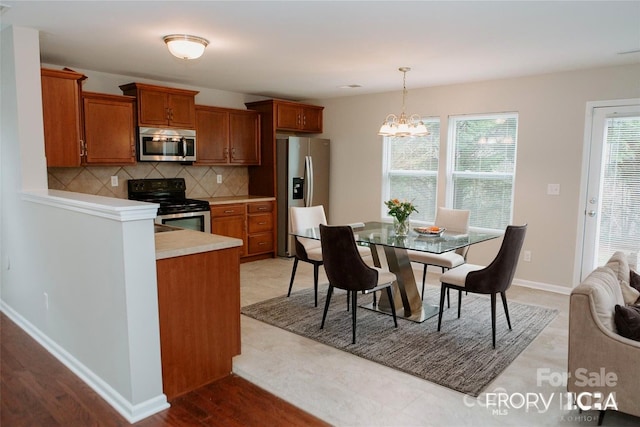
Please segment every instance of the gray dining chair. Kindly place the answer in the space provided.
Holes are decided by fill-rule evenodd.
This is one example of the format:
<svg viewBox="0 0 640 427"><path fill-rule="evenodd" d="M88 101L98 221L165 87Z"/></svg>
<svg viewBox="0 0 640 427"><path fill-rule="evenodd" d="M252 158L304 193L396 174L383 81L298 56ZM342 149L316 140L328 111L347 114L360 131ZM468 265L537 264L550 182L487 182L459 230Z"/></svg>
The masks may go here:
<svg viewBox="0 0 640 427"><path fill-rule="evenodd" d="M509 316L506 296L505 292L511 285L517 266L521 249L526 235L527 224L520 226L509 225L505 232L501 246L498 253L492 262L486 267L466 263L459 267L449 270L440 276L441 288L438 322L438 331L440 331L444 304L445 294L449 289L490 295L491 303L492 342L495 349L496 315L496 295L500 293L509 329L511 330L511 324ZM460 318L461 308L461 299L458 298L458 318Z"/></svg>
<svg viewBox="0 0 640 427"><path fill-rule="evenodd" d="M433 266L440 267L443 273L447 270L457 267L465 263L469 246L465 246L454 251L447 252L442 254L435 254L413 250L408 250L407 252L411 262L419 263L423 264L422 289L421 297L424 299L426 276L428 266ZM446 229L446 231L464 234L469 232L469 224L470 210L464 210L438 207L434 225ZM447 300L449 306L449 295L447 292ZM461 295L459 292L459 299Z"/></svg>
<svg viewBox="0 0 640 427"><path fill-rule="evenodd" d="M320 329L323 329L334 288L346 290L350 297L352 317L352 343L356 344L357 293L370 293L385 289L391 305L394 324L397 329L397 320L393 295L391 288L397 279L395 274L383 269L367 265L360 254L354 238L353 229L349 226L333 226L319 225L325 270L329 281L329 286Z"/></svg>
<svg viewBox="0 0 640 427"><path fill-rule="evenodd" d="M323 265L323 258L320 240L295 236L295 257L287 296L289 297L291 293L299 261L307 262L313 265L314 271L314 287L315 297L314 301L316 308L318 304L318 285L319 267ZM321 224L326 225L327 223L324 207L320 205L308 207L290 207L290 232L312 228L316 228ZM358 251L367 264L373 265L373 258L369 247L358 246Z"/></svg>

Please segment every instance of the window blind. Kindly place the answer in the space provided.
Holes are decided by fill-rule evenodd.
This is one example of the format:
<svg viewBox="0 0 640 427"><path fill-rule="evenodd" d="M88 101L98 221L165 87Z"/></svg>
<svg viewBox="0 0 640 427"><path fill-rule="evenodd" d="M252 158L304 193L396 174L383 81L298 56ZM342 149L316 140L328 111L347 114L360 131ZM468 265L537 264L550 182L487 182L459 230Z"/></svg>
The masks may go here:
<svg viewBox="0 0 640 427"><path fill-rule="evenodd" d="M439 119L423 119L429 131L429 135L421 137L384 137L385 151L385 181L383 187L383 201L395 198L413 202L419 212L411 214L411 219L428 222L433 222L435 218L438 167L439 161L440 127ZM383 204L383 217L388 217L386 208Z"/></svg>
<svg viewBox="0 0 640 427"><path fill-rule="evenodd" d="M503 230L512 222L513 199L516 157L518 117L515 113L475 116L462 116L450 117L449 121L450 143L452 147L449 166L448 204L457 209L470 209L470 226L479 228Z"/></svg>
<svg viewBox="0 0 640 427"><path fill-rule="evenodd" d="M601 191L602 196L600 218L599 237L599 265L603 265L615 251L623 251L637 260L640 249L640 117L608 118L605 127L604 149Z"/></svg>

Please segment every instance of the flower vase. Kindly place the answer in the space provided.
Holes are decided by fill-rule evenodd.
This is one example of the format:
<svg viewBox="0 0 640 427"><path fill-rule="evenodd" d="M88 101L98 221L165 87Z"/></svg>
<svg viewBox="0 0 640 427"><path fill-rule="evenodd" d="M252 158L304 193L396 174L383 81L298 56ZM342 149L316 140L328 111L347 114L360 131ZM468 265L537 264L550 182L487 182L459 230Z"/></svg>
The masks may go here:
<svg viewBox="0 0 640 427"><path fill-rule="evenodd" d="M401 221L394 217L394 230L396 237L405 237L408 235L410 224L409 217L406 218Z"/></svg>

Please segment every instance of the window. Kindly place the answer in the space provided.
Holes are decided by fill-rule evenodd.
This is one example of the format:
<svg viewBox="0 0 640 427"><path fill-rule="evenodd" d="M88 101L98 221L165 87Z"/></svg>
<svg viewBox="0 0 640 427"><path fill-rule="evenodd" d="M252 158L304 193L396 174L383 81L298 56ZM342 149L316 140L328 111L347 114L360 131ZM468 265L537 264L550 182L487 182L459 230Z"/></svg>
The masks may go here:
<svg viewBox="0 0 640 427"><path fill-rule="evenodd" d="M449 141L450 145L447 174L447 205L457 209L470 209L470 226L485 229L503 230L512 222L512 214L515 172L518 114L507 114L478 115L470 116L457 116L449 118Z"/></svg>
<svg viewBox="0 0 640 427"><path fill-rule="evenodd" d="M413 202L419 212L411 214L411 219L420 221L433 222L435 217L438 167L440 138L440 124L439 119L423 119L431 134L421 137L384 137L384 144L383 200L388 200L394 198ZM383 203L383 218L388 218L387 210Z"/></svg>

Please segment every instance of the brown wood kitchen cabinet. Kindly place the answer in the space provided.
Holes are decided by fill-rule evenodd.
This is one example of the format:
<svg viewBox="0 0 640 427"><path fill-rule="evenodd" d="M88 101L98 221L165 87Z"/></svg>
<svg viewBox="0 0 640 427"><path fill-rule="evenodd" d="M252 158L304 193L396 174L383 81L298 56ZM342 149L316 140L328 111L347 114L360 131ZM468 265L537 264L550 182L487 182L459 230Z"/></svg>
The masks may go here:
<svg viewBox="0 0 640 427"><path fill-rule="evenodd" d="M230 109L197 105L196 110L197 164L206 165L260 165L260 121L259 114L253 111Z"/></svg>
<svg viewBox="0 0 640 427"><path fill-rule="evenodd" d="M83 74L67 70L56 70L42 68L41 73L41 79L45 154L48 167L71 167L80 166L82 154L82 128L81 121L82 115L81 111L82 81L87 78Z"/></svg>
<svg viewBox="0 0 640 427"><path fill-rule="evenodd" d="M156 260L163 390L169 400L226 376L232 372L232 357L241 353L240 320L240 274L238 248L232 248Z"/></svg>
<svg viewBox="0 0 640 427"><path fill-rule="evenodd" d="M124 165L136 163L135 148L136 137L135 132L135 97L83 92L84 127L85 139L84 159L83 163L87 165Z"/></svg>
<svg viewBox="0 0 640 427"><path fill-rule="evenodd" d="M211 205L211 232L215 234L238 238L245 243L241 249L241 262L244 262L273 257L275 253L275 202L271 201Z"/></svg>
<svg viewBox="0 0 640 427"><path fill-rule="evenodd" d="M252 256L271 253L275 252L274 237L274 202L255 202L247 204L247 255Z"/></svg>
<svg viewBox="0 0 640 427"><path fill-rule="evenodd" d="M240 256L246 255L246 229L245 225L246 221L245 204L239 203L237 204L228 204L216 206L211 206L211 233L240 239L245 243L240 249Z"/></svg>
<svg viewBox="0 0 640 427"><path fill-rule="evenodd" d="M321 133L323 125L322 120L322 115L323 107L309 105L283 101L274 101L276 121L276 128L282 130L286 130L302 132Z"/></svg>
<svg viewBox="0 0 640 427"><path fill-rule="evenodd" d="M195 91L158 86L139 83L130 83L119 87L125 95L135 96L137 98L138 112L138 125L150 127L168 127L186 129L195 129L196 124L195 103L195 95L200 92Z"/></svg>
<svg viewBox="0 0 640 427"><path fill-rule="evenodd" d="M249 194L260 196L276 197L276 182L277 178L276 163L276 132L283 131L301 133L322 133L323 127L323 107L283 100L271 99L273 100L258 101L245 104L248 109L260 112L261 140L261 165L249 167Z"/></svg>

